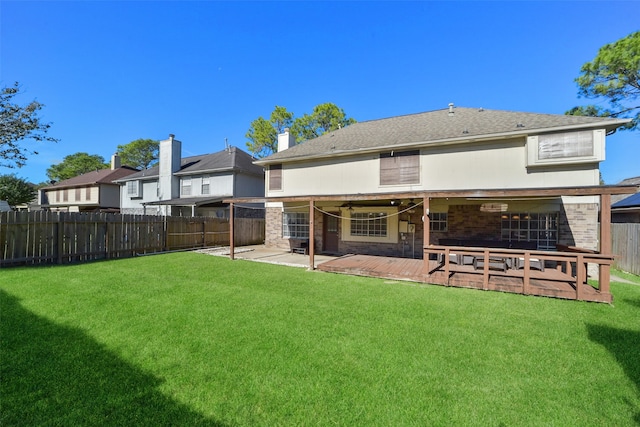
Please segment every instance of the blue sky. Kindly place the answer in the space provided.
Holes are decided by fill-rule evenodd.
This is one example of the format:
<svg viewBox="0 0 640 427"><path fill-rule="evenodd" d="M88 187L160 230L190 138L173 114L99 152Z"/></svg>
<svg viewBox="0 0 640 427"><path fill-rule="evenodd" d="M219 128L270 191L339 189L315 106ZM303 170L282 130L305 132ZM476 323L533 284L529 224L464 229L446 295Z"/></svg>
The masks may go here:
<svg viewBox="0 0 640 427"><path fill-rule="evenodd" d="M19 80L25 93L17 100L23 103L36 99L45 105L42 118L53 124L48 135L61 139L59 143L27 144L38 151L21 170L0 168L0 174L14 173L35 183L47 180L45 170L71 153L86 152L109 159L118 145L140 138L164 139L172 132L183 143L183 156L215 152L223 148L226 141L245 150L246 134L251 121L260 116L268 117L277 104L300 116L322 103L333 102L358 121L368 120L446 108L450 101L459 106L558 114L588 101L577 97L576 77L582 64L593 59L600 47L640 29L640 1L497 2L331 2L87 1L0 1L0 84L5 87ZM622 132L607 138L607 159L600 167L608 185L640 174L640 132Z"/></svg>

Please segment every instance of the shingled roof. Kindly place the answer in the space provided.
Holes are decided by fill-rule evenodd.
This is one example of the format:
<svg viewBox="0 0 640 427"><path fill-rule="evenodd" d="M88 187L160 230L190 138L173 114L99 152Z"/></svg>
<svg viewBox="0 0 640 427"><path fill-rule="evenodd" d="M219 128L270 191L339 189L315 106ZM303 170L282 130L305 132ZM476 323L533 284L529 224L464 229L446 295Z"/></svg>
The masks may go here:
<svg viewBox="0 0 640 427"><path fill-rule="evenodd" d="M611 198L612 207L624 207L628 207L625 203L635 203L637 204L640 199L640 192L630 196L625 194L619 195L612 195ZM640 187L640 176L634 177L623 180L616 185L635 185ZM624 200L626 202L619 204L618 203Z"/></svg>
<svg viewBox="0 0 640 427"><path fill-rule="evenodd" d="M136 173L138 169L126 166L114 169L102 169L93 171L61 181L53 185L42 188L45 189L50 189L67 188L103 184L115 184L115 181L132 174Z"/></svg>
<svg viewBox="0 0 640 427"><path fill-rule="evenodd" d="M175 173L177 175L191 175L207 173L231 171L241 171L250 174L259 175L263 175L263 168L252 163L256 160L247 153L236 147L230 147L215 153L182 158L180 170ZM119 180L121 182L140 179L158 178L159 174L159 165L153 167L128 176L126 178Z"/></svg>
<svg viewBox="0 0 640 427"><path fill-rule="evenodd" d="M457 107L451 110L447 109L356 123L297 145L262 159L256 163L263 164L327 157L342 154L351 154L359 152L426 146L439 143L468 142L485 139L524 136L553 131L560 131L577 129L604 128L611 131L628 122L630 119L620 119L518 112Z"/></svg>

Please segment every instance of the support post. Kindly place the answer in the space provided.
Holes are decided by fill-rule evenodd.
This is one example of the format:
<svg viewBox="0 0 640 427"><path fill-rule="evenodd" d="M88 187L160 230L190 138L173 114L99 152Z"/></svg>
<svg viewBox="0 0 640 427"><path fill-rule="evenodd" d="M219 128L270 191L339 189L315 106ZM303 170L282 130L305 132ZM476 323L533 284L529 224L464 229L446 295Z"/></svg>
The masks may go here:
<svg viewBox="0 0 640 427"><path fill-rule="evenodd" d="M579 253L577 257L576 268L576 300L581 300L582 292L581 294L581 289L586 279L586 270L584 262L583 255Z"/></svg>
<svg viewBox="0 0 640 427"><path fill-rule="evenodd" d="M430 198L425 196L423 199L423 248L426 247L430 246L430 218L429 220ZM424 252L424 248L423 250L423 271L428 273L430 271L429 266L429 254ZM448 255L449 254L445 253L445 268L448 272ZM447 285L448 283L448 274L447 275Z"/></svg>
<svg viewBox="0 0 640 427"><path fill-rule="evenodd" d="M485 248L484 252L483 281L483 285L482 289L484 290L488 290L489 286L489 271L490 261L489 250Z"/></svg>
<svg viewBox="0 0 640 427"><path fill-rule="evenodd" d="M315 232L315 228L314 223L315 225L314 216L315 211L314 204L314 200L312 199L310 200L309 209L309 248L308 246L310 262L309 269L314 271L315 267L314 259L315 253L315 241L314 236Z"/></svg>
<svg viewBox="0 0 640 427"><path fill-rule="evenodd" d="M230 233L229 237L230 245L230 259L233 260L235 259L235 255L234 250L235 252L234 237L234 203L230 201L229 208L229 221Z"/></svg>
<svg viewBox="0 0 640 427"><path fill-rule="evenodd" d="M523 294L527 295L529 294L530 276L530 253L529 251L525 251L524 258L524 264L523 287ZM515 258L513 263L517 263L517 258Z"/></svg>
<svg viewBox="0 0 640 427"><path fill-rule="evenodd" d="M600 253L604 255L611 255L612 251L611 222L611 194L601 194L600 199ZM602 294L610 294L610 264L599 264L599 292Z"/></svg>

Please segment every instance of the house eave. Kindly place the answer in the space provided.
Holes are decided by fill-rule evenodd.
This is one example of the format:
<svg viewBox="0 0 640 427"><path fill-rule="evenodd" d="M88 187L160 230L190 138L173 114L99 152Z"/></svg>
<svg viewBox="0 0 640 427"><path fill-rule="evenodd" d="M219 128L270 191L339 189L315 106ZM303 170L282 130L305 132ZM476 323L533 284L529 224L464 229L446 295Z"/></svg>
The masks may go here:
<svg viewBox="0 0 640 427"><path fill-rule="evenodd" d="M268 158L254 161L254 165L267 166L271 164L288 163L337 157L350 156L360 154L371 154L385 151L406 149L427 148L463 144L523 138L533 135L583 129L581 130L596 129L615 129L631 121L631 119L618 119L607 123L605 127L601 122L596 123L573 125L568 125L533 129L529 129L480 135L443 138L426 141L422 141L399 144L389 144L373 147L345 150L334 150L317 154L286 157L271 160ZM313 143L313 139L303 143Z"/></svg>

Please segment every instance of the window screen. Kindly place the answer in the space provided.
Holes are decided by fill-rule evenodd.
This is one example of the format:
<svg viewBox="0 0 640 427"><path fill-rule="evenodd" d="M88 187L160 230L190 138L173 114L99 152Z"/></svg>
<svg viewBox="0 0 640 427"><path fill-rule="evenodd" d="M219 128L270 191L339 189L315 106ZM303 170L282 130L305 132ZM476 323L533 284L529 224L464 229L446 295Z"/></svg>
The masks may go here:
<svg viewBox="0 0 640 427"><path fill-rule="evenodd" d="M538 159L542 160L549 159L594 156L594 150L593 131L583 131L577 132L542 135L538 136Z"/></svg>

